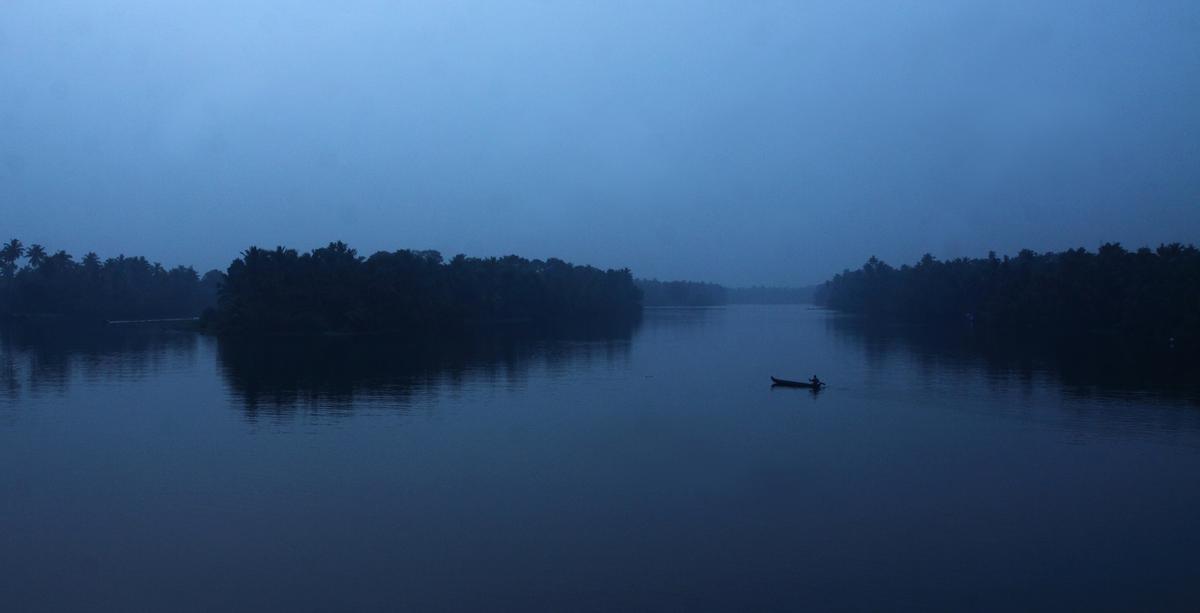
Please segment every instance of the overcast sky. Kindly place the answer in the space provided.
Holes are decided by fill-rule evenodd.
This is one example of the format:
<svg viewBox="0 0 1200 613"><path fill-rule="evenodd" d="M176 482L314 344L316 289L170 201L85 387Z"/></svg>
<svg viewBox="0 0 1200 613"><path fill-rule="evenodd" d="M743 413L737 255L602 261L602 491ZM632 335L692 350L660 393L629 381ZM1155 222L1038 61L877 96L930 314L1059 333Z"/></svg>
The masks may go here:
<svg viewBox="0 0 1200 613"><path fill-rule="evenodd" d="M1200 242L1200 1L1185 1L819 2L674 1L416 2L324 1L0 0L0 235L75 252L143 254L162 263L222 268L247 245L311 248L341 238L364 253L395 248L438 249L445 254L551 256L607 267L631 267L638 276L708 280L733 284L808 284L876 255L895 264L912 261L928 250L940 258L1098 245L1111 239L1133 246L1171 241Z"/></svg>

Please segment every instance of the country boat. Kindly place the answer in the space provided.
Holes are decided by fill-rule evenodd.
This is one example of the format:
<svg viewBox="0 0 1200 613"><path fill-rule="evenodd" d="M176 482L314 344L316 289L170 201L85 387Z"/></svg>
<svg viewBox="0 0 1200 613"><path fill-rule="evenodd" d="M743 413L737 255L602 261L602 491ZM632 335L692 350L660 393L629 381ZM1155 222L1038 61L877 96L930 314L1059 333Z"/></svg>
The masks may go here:
<svg viewBox="0 0 1200 613"><path fill-rule="evenodd" d="M813 389L816 390L826 385L822 382L815 384L808 382L804 382L782 379L771 376L772 386L778 386Z"/></svg>

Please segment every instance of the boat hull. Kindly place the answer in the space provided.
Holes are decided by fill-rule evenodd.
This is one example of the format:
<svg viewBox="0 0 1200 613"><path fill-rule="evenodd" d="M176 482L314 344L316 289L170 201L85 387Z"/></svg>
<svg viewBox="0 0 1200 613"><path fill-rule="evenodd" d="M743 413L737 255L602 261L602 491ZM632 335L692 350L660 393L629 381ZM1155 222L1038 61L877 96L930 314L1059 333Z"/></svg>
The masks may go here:
<svg viewBox="0 0 1200 613"><path fill-rule="evenodd" d="M821 383L816 385L808 382L794 381L777 378L772 376L771 379L773 386L813 389L820 389L825 383Z"/></svg>

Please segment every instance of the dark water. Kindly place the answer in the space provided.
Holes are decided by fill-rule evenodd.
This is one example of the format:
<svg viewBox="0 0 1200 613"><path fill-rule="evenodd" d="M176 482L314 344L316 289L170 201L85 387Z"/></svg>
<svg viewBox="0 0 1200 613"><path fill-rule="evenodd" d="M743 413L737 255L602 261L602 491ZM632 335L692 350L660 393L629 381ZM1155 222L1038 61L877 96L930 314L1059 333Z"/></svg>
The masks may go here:
<svg viewBox="0 0 1200 613"><path fill-rule="evenodd" d="M942 610L983 609L1197 610L1200 590L1200 400L1187 372L1129 355L1105 360L1088 347L1064 352L904 330L877 330L804 307L737 307L721 310L650 310L639 327L563 337L509 333L413 344L356 339L236 345L181 332L132 329L95 334L9 329L0 344L0 607L10 611L649 610ZM805 378L815 371L832 384L825 393L769 388L768 374Z"/></svg>

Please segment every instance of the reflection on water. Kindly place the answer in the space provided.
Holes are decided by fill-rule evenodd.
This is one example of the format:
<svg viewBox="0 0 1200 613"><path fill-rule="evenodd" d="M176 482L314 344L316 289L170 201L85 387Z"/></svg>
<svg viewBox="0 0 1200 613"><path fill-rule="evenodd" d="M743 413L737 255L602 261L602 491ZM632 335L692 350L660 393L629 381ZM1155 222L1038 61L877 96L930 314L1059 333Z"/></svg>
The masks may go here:
<svg viewBox="0 0 1200 613"><path fill-rule="evenodd" d="M388 398L399 400L446 385L450 389L474 382L519 387L533 369L560 376L593 363L621 364L640 330L658 338L682 338L731 325L728 320L745 314L722 308L649 308L647 320L558 329L497 328L464 334L409 338L364 336L244 340L207 338L184 329L154 326L79 327L55 325L0 325L0 393L13 401L25 394L63 393L73 381L96 382L132 381L172 369L193 367L200 344L216 346L217 365L228 387L250 415L264 411L283 415L296 408L346 410L357 400ZM1057 384L1063 393L1076 397L1104 399L1127 394L1200 404L1200 362L1167 349L1127 339L1081 338L1064 339L1026 334L996 334L966 326L950 329L880 325L820 311L814 315L832 337L863 357L868 367L881 372L903 365L912 367L920 378L945 377L949 373L983 373L991 384L1011 383L1030 385L1040 378Z"/></svg>
<svg viewBox="0 0 1200 613"><path fill-rule="evenodd" d="M966 326L947 328L875 324L852 317L830 315L825 324L836 336L861 348L869 364L882 370L891 358L914 361L922 372L981 370L994 379L1002 378L1028 382L1039 376L1049 377L1058 382L1068 394L1083 397L1102 397L1125 393L1144 393L1159 397L1200 402L1200 360L1169 348L1138 339L1097 337L1058 337L1028 333L997 333Z"/></svg>
<svg viewBox="0 0 1200 613"><path fill-rule="evenodd" d="M1194 562L1200 539L1194 511L1200 507L1200 417L1188 369L1159 354L907 329L878 329L819 310L776 306L648 310L643 325L611 329L533 331L516 329L422 340L362 337L231 341L154 328L77 330L0 328L0 587L5 611L112 610L714 610L1021 610L1043 608L1190 610L1200 596ZM806 378L815 372L831 384L826 392L772 389L767 375Z"/></svg>
<svg viewBox="0 0 1200 613"><path fill-rule="evenodd" d="M335 413L352 411L354 404L378 400L402 404L407 398L443 388L453 390L475 382L518 388L534 369L553 377L602 363L613 365L628 359L630 342L639 322L633 321L580 329L532 330L521 327L480 330L473 334L429 336L410 338L382 336L263 339L221 339L217 348L222 375L250 418L265 413L279 417L300 408L310 411Z"/></svg>
<svg viewBox="0 0 1200 613"><path fill-rule="evenodd" d="M1200 364L1167 348L1151 346L1134 339L1096 338L1058 338L1020 334L998 335L968 327L936 330L917 326L880 326L856 319L834 315L826 319L826 328L851 350L860 351L869 370L879 376L903 374L912 380L905 387L922 390L924 396L947 398L957 411L1015 420L1044 430L1061 432L1070 441L1080 443L1100 437L1121 441L1143 440L1200 445L1187 434L1200 432Z"/></svg>
<svg viewBox="0 0 1200 613"><path fill-rule="evenodd" d="M188 369L194 365L199 344L215 345L218 366L231 392L250 418L265 413L282 417L301 407L312 412L351 412L355 403L382 399L393 403L440 389L452 390L477 382L518 388L534 369L552 377L600 364L615 366L628 359L630 342L641 321L637 320L538 330L519 326L482 329L467 333L420 337L369 336L251 339L214 339L183 329L151 325L91 327L43 325L0 326L0 392L11 401L47 393L65 393L73 383L113 383L136 381L169 370Z"/></svg>
<svg viewBox="0 0 1200 613"><path fill-rule="evenodd" d="M14 401L25 394L36 396L47 393L64 393L77 378L87 382L114 382L138 380L167 368L184 368L194 363L198 343L202 340L192 331L155 326L79 326L25 323L0 325L0 392Z"/></svg>

